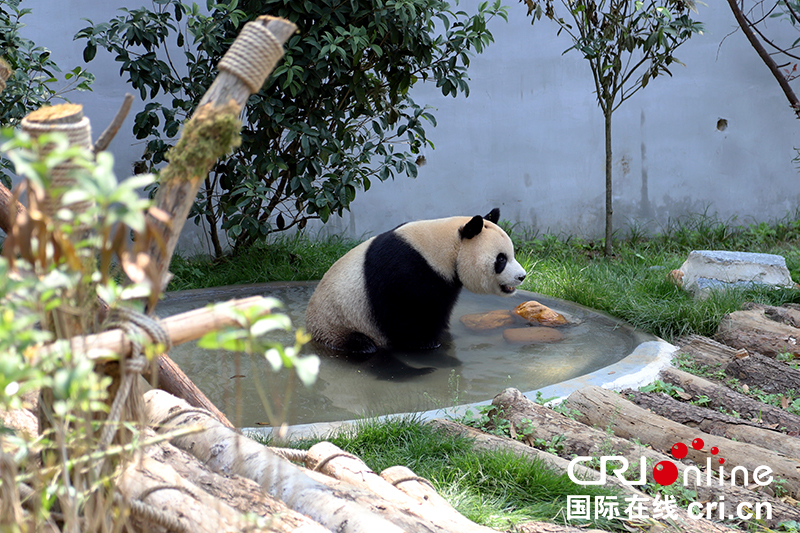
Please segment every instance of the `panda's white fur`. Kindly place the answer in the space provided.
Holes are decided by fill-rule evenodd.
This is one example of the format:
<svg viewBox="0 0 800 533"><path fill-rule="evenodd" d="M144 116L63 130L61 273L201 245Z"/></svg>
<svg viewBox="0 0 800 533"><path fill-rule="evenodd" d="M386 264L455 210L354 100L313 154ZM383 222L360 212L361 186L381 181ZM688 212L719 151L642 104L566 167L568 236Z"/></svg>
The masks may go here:
<svg viewBox="0 0 800 533"><path fill-rule="evenodd" d="M495 209L485 217L454 217L410 222L361 243L336 262L323 277L310 300L306 312L306 328L315 341L335 350L351 352L372 352L377 348L396 347L412 349L425 349L437 346L441 335L447 327L452 309L462 286L474 293L508 295L525 279L525 271L514 258L513 244L508 236L496 223L499 218L499 210Z"/></svg>

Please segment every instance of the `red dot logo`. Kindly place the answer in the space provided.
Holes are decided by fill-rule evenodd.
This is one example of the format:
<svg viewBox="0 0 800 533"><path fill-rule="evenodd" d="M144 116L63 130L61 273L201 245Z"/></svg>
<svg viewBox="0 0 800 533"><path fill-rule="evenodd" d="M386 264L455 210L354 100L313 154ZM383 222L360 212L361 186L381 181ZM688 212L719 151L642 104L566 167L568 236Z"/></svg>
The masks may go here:
<svg viewBox="0 0 800 533"><path fill-rule="evenodd" d="M718 460L719 464L723 464L725 463L725 459L723 458L719 458Z"/></svg>
<svg viewBox="0 0 800 533"><path fill-rule="evenodd" d="M695 438L692 442L692 447L696 450L701 450L704 446L704 441L700 438Z"/></svg>
<svg viewBox="0 0 800 533"><path fill-rule="evenodd" d="M682 443L677 443L672 446L671 450L671 454L677 459L682 459L688 455L688 449L686 445Z"/></svg>
<svg viewBox="0 0 800 533"><path fill-rule="evenodd" d="M670 485L676 481L678 477L678 470L675 464L670 461L660 461L653 469L653 477L656 482L663 486Z"/></svg>
<svg viewBox="0 0 800 533"><path fill-rule="evenodd" d="M710 452L712 455L716 455L719 451L718 447L715 446L710 448Z"/></svg>

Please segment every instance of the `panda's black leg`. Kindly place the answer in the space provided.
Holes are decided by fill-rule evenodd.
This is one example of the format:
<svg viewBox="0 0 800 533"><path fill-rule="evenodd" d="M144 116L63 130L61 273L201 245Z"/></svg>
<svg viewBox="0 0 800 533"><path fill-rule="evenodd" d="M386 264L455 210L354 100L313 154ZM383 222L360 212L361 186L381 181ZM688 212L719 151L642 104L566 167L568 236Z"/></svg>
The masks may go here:
<svg viewBox="0 0 800 533"><path fill-rule="evenodd" d="M359 332L352 332L347 336L343 347L344 351L355 354L373 354L377 352L377 347L371 338Z"/></svg>

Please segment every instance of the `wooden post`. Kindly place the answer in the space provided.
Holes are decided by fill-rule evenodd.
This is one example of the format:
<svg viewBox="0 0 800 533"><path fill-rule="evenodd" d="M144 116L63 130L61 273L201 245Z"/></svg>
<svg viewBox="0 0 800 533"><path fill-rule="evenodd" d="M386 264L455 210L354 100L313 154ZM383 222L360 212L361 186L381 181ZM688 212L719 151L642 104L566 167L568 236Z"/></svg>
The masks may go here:
<svg viewBox="0 0 800 533"><path fill-rule="evenodd" d="M152 243L149 251L162 291L170 279L168 268L181 231L201 185L218 158L226 154L238 144L241 125L238 117L249 96L258 91L278 60L282 57L282 45L296 30L296 25L286 20L262 15L255 21L248 23L219 64L220 73L202 99L190 120L186 123L180 140L170 153L170 163L162 172L158 190L155 200L156 207L170 216L170 220L165 222L148 215L151 223L163 237L164 244ZM196 407L201 407L219 413L218 409L200 392L165 353L159 360L158 386L190 401ZM157 300L151 299L148 312L154 313Z"/></svg>

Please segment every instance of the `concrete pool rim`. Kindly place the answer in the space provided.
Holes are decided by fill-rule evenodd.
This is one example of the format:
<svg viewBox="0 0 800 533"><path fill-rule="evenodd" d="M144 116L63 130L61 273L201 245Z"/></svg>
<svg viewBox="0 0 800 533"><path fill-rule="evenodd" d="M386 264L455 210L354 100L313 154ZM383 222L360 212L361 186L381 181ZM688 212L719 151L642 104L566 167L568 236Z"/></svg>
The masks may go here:
<svg viewBox="0 0 800 533"><path fill-rule="evenodd" d="M532 400L536 400L537 396L555 402L562 400L575 391L583 387L593 385L612 390L620 390L626 388L634 388L651 383L662 369L670 365L676 347L657 337L647 334L642 335L651 339L640 342L632 352L617 362L587 374L558 383L529 391L522 391L525 396ZM262 289L297 287L306 286L317 281L284 281L186 290L166 294L163 300L172 302L195 298L200 294L223 292L230 298L244 297ZM413 416L423 421L445 417L457 418L462 417L471 410L491 404L492 398L483 401L419 412L397 413L371 417L379 420L394 417ZM292 439L326 435L340 428L353 426L359 423L358 419L330 422L320 422L288 426L283 438ZM269 435L274 429L269 427L244 427L243 430L250 434ZM590 310L595 313L606 314L596 310ZM235 295L237 291L242 292L241 296ZM580 305L573 302L567 302L572 305ZM529 291L519 291L525 294ZM499 389L496 394L503 392Z"/></svg>

